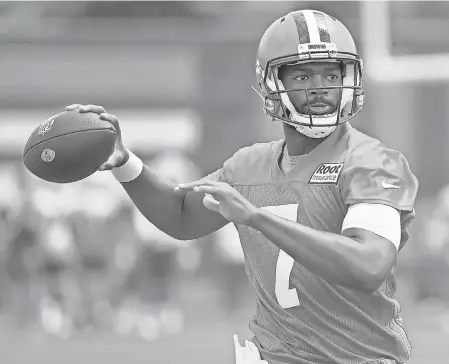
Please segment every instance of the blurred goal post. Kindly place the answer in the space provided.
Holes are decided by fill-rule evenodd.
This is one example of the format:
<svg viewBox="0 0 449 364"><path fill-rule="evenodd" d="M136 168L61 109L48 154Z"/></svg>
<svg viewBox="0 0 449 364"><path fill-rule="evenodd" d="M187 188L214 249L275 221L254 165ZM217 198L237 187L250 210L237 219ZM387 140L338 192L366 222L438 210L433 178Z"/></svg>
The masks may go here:
<svg viewBox="0 0 449 364"><path fill-rule="evenodd" d="M386 1L362 1L360 18L361 22L362 38L364 49L364 60L367 65L364 70L367 77L378 83L403 83L410 82L449 81L449 53L411 55L392 56L390 50L391 41L390 6L390 2Z"/></svg>

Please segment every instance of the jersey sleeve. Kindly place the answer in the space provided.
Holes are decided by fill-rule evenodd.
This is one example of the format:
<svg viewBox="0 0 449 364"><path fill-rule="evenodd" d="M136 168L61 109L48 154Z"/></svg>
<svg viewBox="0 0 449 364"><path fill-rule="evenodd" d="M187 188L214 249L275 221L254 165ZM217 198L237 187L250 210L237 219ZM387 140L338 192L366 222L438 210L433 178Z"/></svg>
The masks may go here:
<svg viewBox="0 0 449 364"><path fill-rule="evenodd" d="M363 148L359 148L355 151L350 151L344 165L342 180L340 188L343 201L346 205L352 205L360 203L378 203L390 206L400 211L412 212L418 189L418 181L411 171L405 158L399 151L388 149L382 146L376 146L369 149Z"/></svg>
<svg viewBox="0 0 449 364"><path fill-rule="evenodd" d="M224 167L221 167L221 168L201 178L201 180L210 180L220 182L225 182L223 179L223 171Z"/></svg>
<svg viewBox="0 0 449 364"><path fill-rule="evenodd" d="M211 180L219 182L224 182L233 185L236 179L236 176L240 174L241 165L245 165L249 148L246 147L239 150L232 156L224 162L223 166L217 170L209 174L202 178L203 179Z"/></svg>

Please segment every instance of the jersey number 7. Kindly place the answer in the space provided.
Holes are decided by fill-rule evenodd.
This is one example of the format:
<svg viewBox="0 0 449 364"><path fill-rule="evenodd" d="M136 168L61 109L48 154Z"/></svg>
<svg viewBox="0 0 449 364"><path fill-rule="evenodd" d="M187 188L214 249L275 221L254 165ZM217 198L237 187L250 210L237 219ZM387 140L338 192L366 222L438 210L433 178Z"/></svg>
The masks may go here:
<svg viewBox="0 0 449 364"><path fill-rule="evenodd" d="M290 276L294 263L294 259L281 249L278 256L276 265L275 288L275 295L280 306L285 309L295 307L300 305L299 299L296 288L289 288L290 284ZM270 206L264 207L265 210L282 218L292 221L297 221L297 214L298 204L289 204L291 205Z"/></svg>

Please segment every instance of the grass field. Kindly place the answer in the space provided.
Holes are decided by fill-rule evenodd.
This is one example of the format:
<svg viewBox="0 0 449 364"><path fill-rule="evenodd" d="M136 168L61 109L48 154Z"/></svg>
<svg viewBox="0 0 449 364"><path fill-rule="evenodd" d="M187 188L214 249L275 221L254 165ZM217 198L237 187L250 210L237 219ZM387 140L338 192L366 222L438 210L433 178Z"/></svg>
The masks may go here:
<svg viewBox="0 0 449 364"><path fill-rule="evenodd" d="M105 364L147 364L151 363L164 364L192 363L199 364L233 364L234 360L232 336L235 331L242 341L252 336L247 327L247 321L251 317L253 309L252 301L248 300L238 317L225 319L217 300L218 295L210 289L202 289L195 293L190 285L190 296L186 303L186 328L179 336L163 336L155 342L145 342L135 335L122 337L109 333L96 333L77 335L67 341L44 335L41 330L30 329L24 332L17 331L0 322L0 340L1 364L78 364L82 363ZM449 305L431 301L417 305L404 303L402 313L413 348L413 357L407 364L449 364L449 358L447 354L449 344Z"/></svg>

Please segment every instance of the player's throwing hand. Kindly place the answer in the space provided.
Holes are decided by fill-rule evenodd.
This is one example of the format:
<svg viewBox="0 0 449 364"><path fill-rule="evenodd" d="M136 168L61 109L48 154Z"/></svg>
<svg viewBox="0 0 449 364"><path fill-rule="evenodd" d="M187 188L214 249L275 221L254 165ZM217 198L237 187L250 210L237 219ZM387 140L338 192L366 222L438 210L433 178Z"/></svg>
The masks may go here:
<svg viewBox="0 0 449 364"><path fill-rule="evenodd" d="M117 117L114 115L107 113L103 106L95 105L91 105L73 104L66 107L66 111L79 110L80 113L92 112L98 114L100 118L111 123L114 127L117 135L116 140L115 149L112 155L108 159L108 160L97 169L101 171L110 170L116 167L120 167L122 165L127 161L129 157L129 153L123 145L120 126Z"/></svg>
<svg viewBox="0 0 449 364"><path fill-rule="evenodd" d="M219 213L227 220L234 223L247 225L257 208L246 199L237 191L227 183L208 180L200 180L194 182L182 184L175 187L175 190L190 191L198 192L206 194L203 200L203 204L208 209Z"/></svg>

